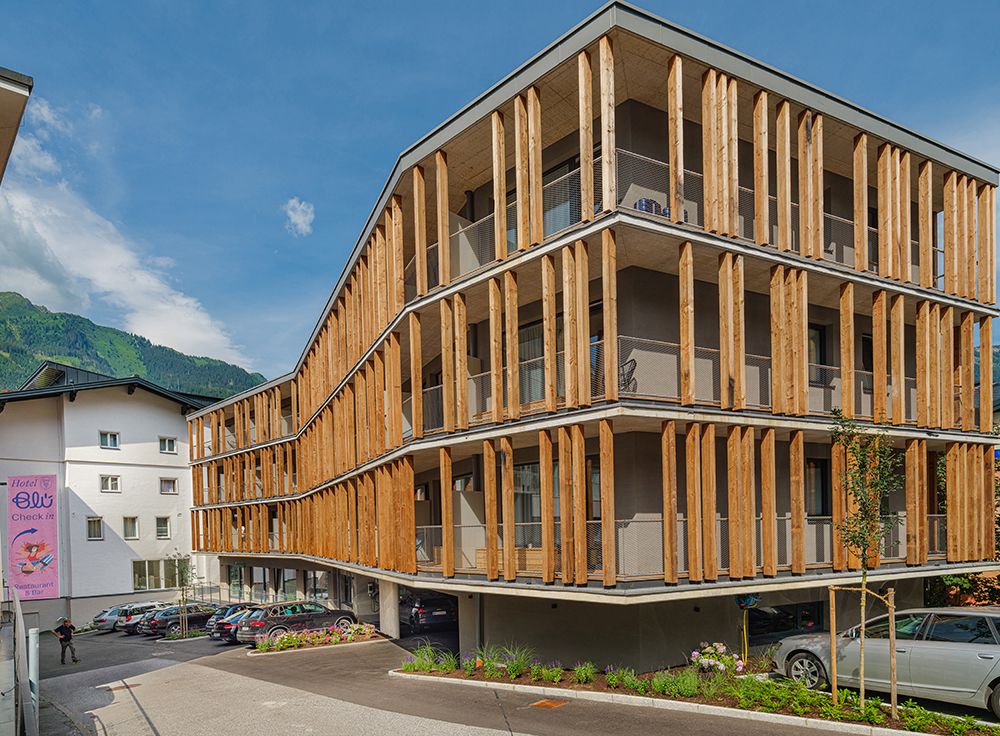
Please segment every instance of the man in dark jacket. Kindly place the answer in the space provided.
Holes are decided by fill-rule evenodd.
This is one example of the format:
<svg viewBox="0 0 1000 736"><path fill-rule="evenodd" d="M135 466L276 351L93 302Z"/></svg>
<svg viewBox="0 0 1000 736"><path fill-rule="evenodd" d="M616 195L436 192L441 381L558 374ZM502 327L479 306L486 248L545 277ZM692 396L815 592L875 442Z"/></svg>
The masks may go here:
<svg viewBox="0 0 1000 736"><path fill-rule="evenodd" d="M69 649L71 653L72 662L77 664L80 660L77 657L75 647L72 641L75 630L71 620L67 618L62 620L62 623L51 632L60 640L61 650L61 664L66 665L65 660L66 650Z"/></svg>

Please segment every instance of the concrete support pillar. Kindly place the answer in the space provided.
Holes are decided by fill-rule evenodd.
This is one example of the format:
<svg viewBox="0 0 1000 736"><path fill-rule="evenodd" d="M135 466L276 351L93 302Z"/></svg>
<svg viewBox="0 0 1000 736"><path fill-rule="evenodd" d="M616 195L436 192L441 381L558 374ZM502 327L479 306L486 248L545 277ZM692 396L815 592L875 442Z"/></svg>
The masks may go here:
<svg viewBox="0 0 1000 736"><path fill-rule="evenodd" d="M483 642L480 635L481 595L464 593L457 596L458 612L459 652L468 652L475 651Z"/></svg>
<svg viewBox="0 0 1000 736"><path fill-rule="evenodd" d="M399 587L397 583L379 579L379 630L391 639L400 639L399 596Z"/></svg>
<svg viewBox="0 0 1000 736"><path fill-rule="evenodd" d="M376 593L381 600L381 596L376 579L356 572L353 576L353 611L360 622L375 622L378 614L375 607L372 593Z"/></svg>

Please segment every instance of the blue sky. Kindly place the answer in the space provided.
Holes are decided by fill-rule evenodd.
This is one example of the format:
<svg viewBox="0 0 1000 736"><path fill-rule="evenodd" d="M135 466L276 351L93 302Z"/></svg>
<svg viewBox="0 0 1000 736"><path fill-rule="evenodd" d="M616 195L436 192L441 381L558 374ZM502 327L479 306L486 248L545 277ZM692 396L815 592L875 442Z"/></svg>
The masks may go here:
<svg viewBox="0 0 1000 736"><path fill-rule="evenodd" d="M76 312L189 352L221 357L274 376L292 367L399 152L599 6L598 2L471 2L287 3L237 2L20 3L7 9L0 64L35 77L35 91L0 198L0 289L15 289L49 308ZM641 6L995 164L1000 163L1000 86L996 71L1000 4L917 2L673 2L646 0Z"/></svg>

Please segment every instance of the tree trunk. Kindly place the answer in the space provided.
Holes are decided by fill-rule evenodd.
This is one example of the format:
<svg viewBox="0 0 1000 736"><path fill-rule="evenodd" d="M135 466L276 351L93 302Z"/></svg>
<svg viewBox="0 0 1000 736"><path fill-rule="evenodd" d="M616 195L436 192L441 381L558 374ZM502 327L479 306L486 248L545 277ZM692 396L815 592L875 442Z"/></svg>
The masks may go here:
<svg viewBox="0 0 1000 736"><path fill-rule="evenodd" d="M867 574L867 568L862 568L862 580L860 600L860 616L861 614L859 641L859 683L860 707L863 711L865 700L865 673L864 652L865 648L866 614Z"/></svg>

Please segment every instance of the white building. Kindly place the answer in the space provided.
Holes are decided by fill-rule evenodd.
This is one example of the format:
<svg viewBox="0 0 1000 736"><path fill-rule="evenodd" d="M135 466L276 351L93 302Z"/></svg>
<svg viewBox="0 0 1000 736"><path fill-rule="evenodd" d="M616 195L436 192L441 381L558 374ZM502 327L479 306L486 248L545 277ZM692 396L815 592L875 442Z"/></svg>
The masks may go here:
<svg viewBox="0 0 1000 736"><path fill-rule="evenodd" d="M138 599L171 599L177 595L174 555L190 553L190 474L187 470L188 443L185 413L208 403L209 399L170 391L137 377L119 379L47 361L17 391L0 394L0 483L5 484L10 476L56 475L58 527L60 599L24 601L28 624L50 629L58 617L69 616L81 624L107 605ZM11 550L4 524L4 571ZM7 501L7 485L2 485L0 495Z"/></svg>

